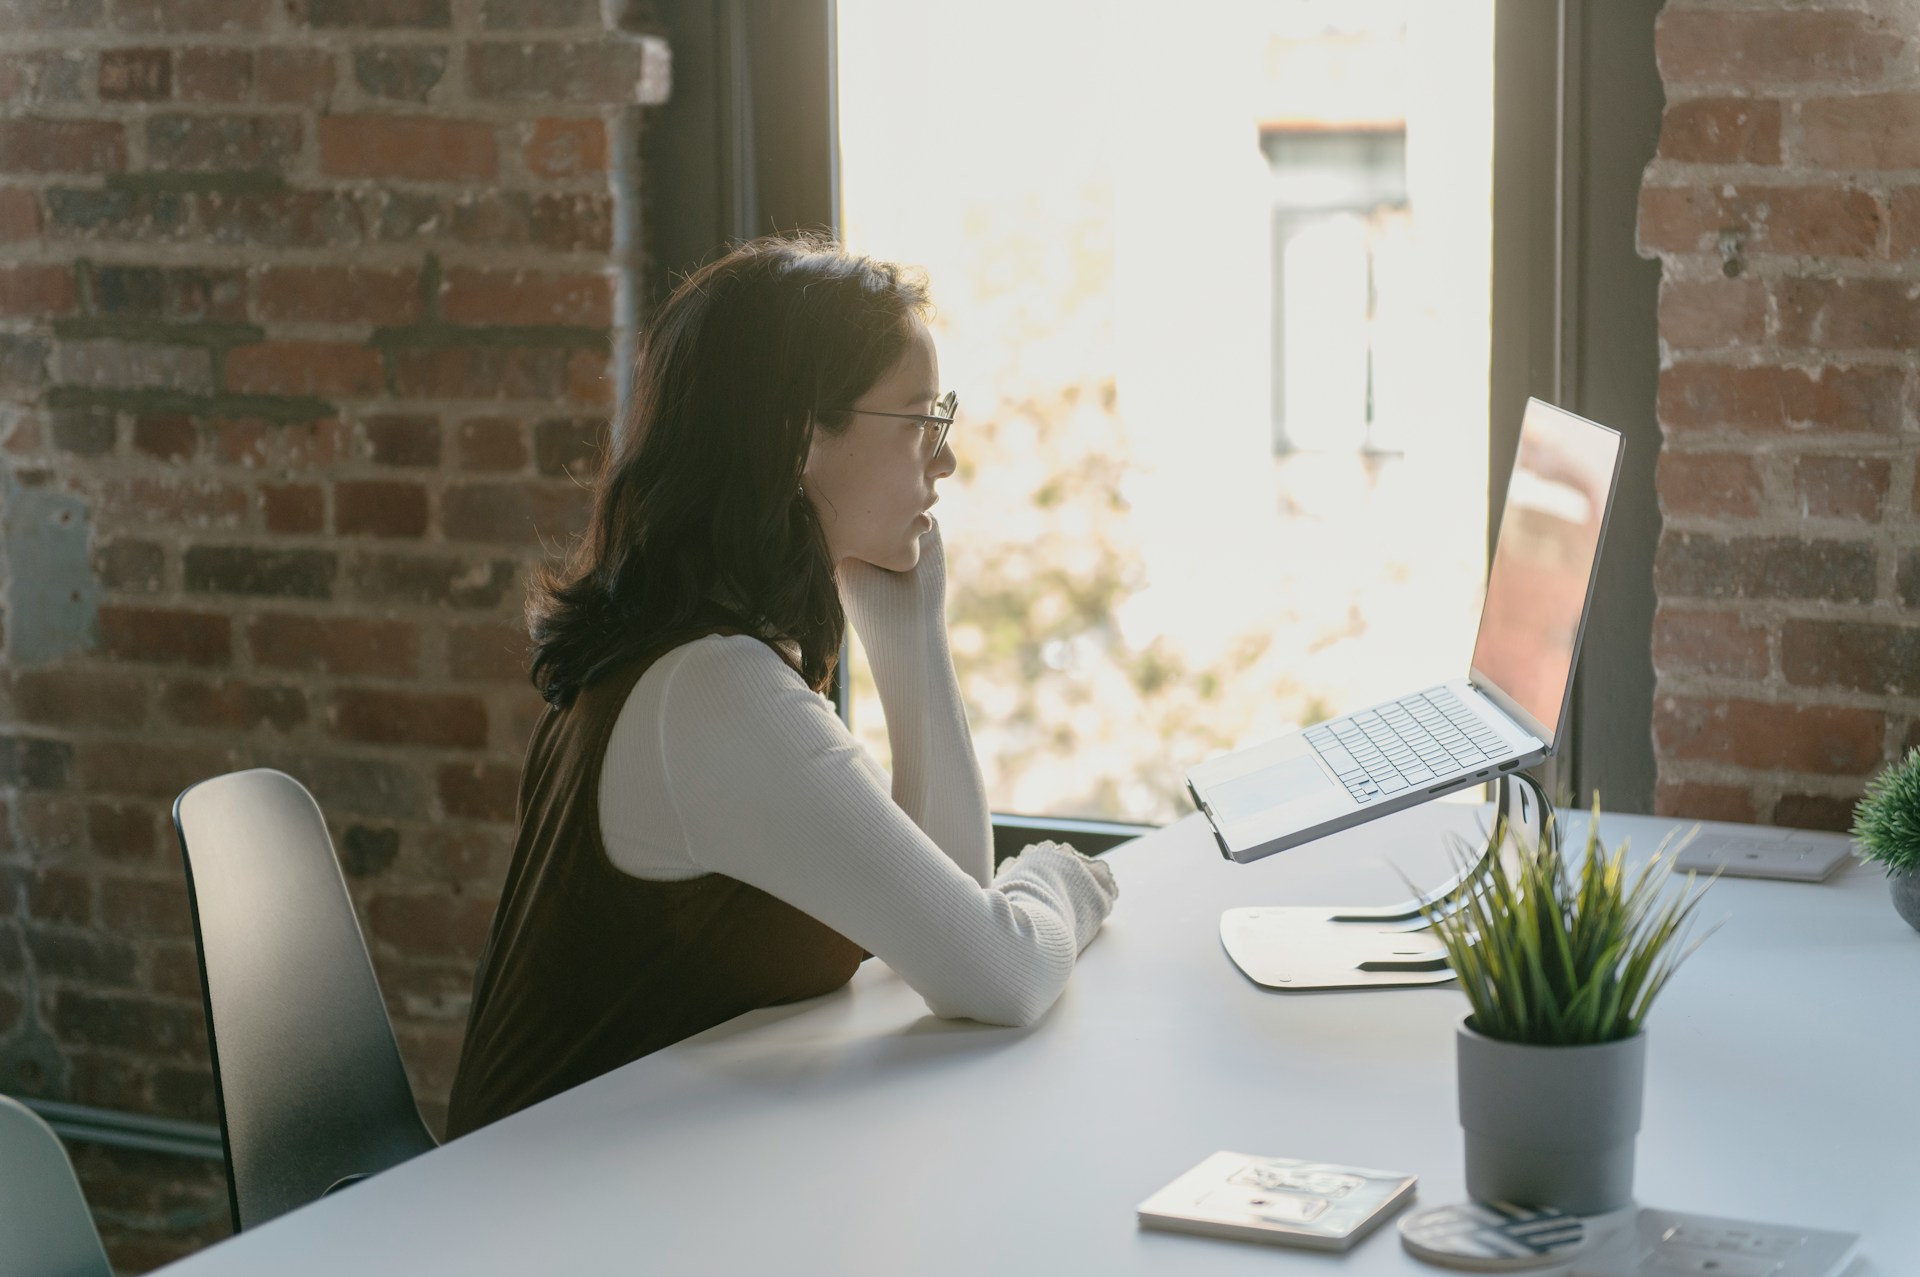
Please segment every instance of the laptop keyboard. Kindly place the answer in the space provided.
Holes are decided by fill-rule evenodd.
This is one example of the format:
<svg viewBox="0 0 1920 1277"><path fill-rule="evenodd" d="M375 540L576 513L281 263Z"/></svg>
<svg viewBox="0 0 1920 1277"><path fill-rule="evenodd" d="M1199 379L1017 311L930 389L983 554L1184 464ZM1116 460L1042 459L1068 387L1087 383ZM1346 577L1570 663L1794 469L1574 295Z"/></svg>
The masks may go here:
<svg viewBox="0 0 1920 1277"><path fill-rule="evenodd" d="M1447 779L1473 766L1509 752L1505 742L1443 686L1343 718L1329 720L1306 729L1308 740L1358 802L1368 803L1429 782Z"/></svg>

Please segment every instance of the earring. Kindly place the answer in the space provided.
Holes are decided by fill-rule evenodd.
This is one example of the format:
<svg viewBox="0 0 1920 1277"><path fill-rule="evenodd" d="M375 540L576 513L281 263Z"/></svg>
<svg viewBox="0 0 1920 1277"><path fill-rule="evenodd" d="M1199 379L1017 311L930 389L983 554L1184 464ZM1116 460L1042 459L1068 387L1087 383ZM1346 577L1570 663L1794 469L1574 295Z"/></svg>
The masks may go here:
<svg viewBox="0 0 1920 1277"><path fill-rule="evenodd" d="M796 484L796 490L799 497L804 498L806 494L805 495L804 485Z"/></svg>

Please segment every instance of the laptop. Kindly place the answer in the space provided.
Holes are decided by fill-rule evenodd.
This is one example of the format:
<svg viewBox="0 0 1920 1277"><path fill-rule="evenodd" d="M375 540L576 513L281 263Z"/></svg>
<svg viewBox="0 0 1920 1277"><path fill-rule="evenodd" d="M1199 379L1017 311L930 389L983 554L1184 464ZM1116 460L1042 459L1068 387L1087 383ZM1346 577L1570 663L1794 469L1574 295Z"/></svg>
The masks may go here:
<svg viewBox="0 0 1920 1277"><path fill-rule="evenodd" d="M1509 482L1471 661L1467 675L1201 763L1188 773L1188 792L1209 821L1224 857L1246 863L1552 757L1565 728L1566 709L1620 467L1622 437L1615 431L1534 398L1526 404L1515 465Z"/></svg>

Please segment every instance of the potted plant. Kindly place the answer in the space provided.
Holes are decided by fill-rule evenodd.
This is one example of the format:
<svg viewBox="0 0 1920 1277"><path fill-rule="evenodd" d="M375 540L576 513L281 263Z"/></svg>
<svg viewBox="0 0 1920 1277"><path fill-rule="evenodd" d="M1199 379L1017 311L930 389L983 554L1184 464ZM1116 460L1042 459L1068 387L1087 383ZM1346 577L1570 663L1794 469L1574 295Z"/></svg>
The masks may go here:
<svg viewBox="0 0 1920 1277"><path fill-rule="evenodd" d="M1884 864L1894 907L1909 925L1920 931L1920 747L1909 750L1904 759L1889 766L1868 785L1865 795L1855 807L1852 833L1865 859Z"/></svg>
<svg viewBox="0 0 1920 1277"><path fill-rule="evenodd" d="M1627 872L1625 842L1610 855L1600 846L1598 798L1579 867L1567 861L1551 814L1532 846L1502 818L1495 822L1493 846L1510 854L1492 856L1481 888L1452 905L1424 909L1472 1009L1457 1033L1458 1080L1469 1196L1591 1216L1621 1208L1631 1201L1634 1143L1640 1124L1648 1011L1674 971L1694 947L1681 944L1704 888L1665 892L1674 863L1666 841L1637 875Z"/></svg>

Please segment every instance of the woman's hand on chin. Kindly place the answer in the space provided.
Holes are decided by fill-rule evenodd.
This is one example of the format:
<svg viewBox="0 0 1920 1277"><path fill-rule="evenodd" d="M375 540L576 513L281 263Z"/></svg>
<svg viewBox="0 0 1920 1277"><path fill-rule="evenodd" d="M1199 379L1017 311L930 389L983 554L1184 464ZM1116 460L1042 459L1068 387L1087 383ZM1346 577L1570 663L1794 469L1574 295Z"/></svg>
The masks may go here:
<svg viewBox="0 0 1920 1277"><path fill-rule="evenodd" d="M837 564L838 576L844 596L859 625L860 602L886 599L904 601L906 596L918 596L923 608L930 606L940 612L944 607L945 579L944 550L939 523L935 520L931 529L919 536L918 562L903 570L889 569L859 558L846 557Z"/></svg>

